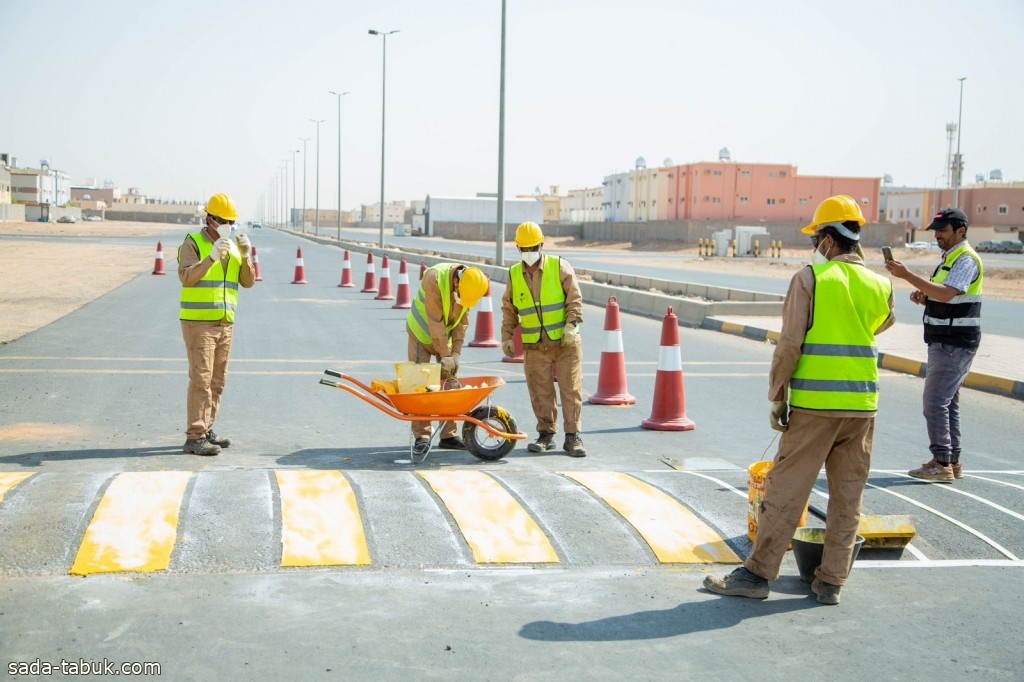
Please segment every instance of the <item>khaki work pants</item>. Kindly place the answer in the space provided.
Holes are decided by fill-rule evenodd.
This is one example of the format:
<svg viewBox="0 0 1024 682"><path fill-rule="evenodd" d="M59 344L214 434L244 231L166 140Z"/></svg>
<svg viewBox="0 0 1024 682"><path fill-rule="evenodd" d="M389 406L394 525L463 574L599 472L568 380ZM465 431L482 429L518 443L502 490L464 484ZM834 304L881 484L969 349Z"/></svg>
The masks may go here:
<svg viewBox="0 0 1024 682"><path fill-rule="evenodd" d="M187 398L187 439L201 439L212 428L218 412L222 395L226 382L233 335L233 325L181 320L181 326L189 364L189 384Z"/></svg>
<svg viewBox="0 0 1024 682"><path fill-rule="evenodd" d="M822 466L826 469L829 496L823 559L815 575L824 581L836 585L846 585L859 522L864 488L869 474L875 419L871 417L833 418L795 410L791 415L789 430L782 435L779 451L767 479L754 546L744 565L750 571L769 580L777 580L780 566Z"/></svg>
<svg viewBox="0 0 1024 682"><path fill-rule="evenodd" d="M552 372L556 373L561 401L564 433L581 433L582 393L582 342L572 347L561 348L557 342L546 342L524 348L524 371L533 411L537 420L537 433L557 433L558 409Z"/></svg>
<svg viewBox="0 0 1024 682"><path fill-rule="evenodd" d="M422 363L430 363L432 358L440 363L440 357L436 352L433 347L422 344L411 332L407 330L408 342L407 349L408 361ZM432 431L431 422L423 421L410 421L412 433L415 438L430 438ZM455 422L449 421L441 423L440 438L450 438L457 436L457 427ZM442 383L452 377L442 369L441 376Z"/></svg>

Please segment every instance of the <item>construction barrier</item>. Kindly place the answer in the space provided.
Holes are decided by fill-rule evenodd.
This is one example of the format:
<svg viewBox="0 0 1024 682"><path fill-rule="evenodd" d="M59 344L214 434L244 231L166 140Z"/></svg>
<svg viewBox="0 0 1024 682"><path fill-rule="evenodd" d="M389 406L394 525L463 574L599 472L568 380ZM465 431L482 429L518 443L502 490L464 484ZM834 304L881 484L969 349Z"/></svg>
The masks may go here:
<svg viewBox="0 0 1024 682"><path fill-rule="evenodd" d="M484 297L479 301L477 313L474 339L467 344L471 347L480 347L491 348L500 347L500 343L495 337L494 315L489 283Z"/></svg>
<svg viewBox="0 0 1024 682"><path fill-rule="evenodd" d="M670 306L663 322L662 334L651 415L648 419L642 421L642 427L647 429L673 431L686 431L695 429L695 423L685 416L685 396L680 347L678 318Z"/></svg>
<svg viewBox="0 0 1024 682"><path fill-rule="evenodd" d="M403 257L400 262L400 269L398 274L397 293L397 298L396 303L391 307L394 309L411 309L411 296L410 287L407 269L407 261Z"/></svg>
<svg viewBox="0 0 1024 682"><path fill-rule="evenodd" d="M524 357L522 337L521 327L517 325L513 337L515 353L515 357L509 357L503 353L502 362L511 363L524 363L525 359Z"/></svg>
<svg viewBox="0 0 1024 682"><path fill-rule="evenodd" d="M367 263L363 287L360 293L377 293L376 273L375 272L374 258L372 252L367 252Z"/></svg>
<svg viewBox="0 0 1024 682"><path fill-rule="evenodd" d="M379 292L374 300L394 300L391 290L390 277L390 266L388 257L385 253L382 258L379 287Z"/></svg>
<svg viewBox="0 0 1024 682"><path fill-rule="evenodd" d="M340 288L344 287L345 288L353 287L354 285L352 278L350 252L346 249L344 252L342 267L341 278L340 282L338 286Z"/></svg>
<svg viewBox="0 0 1024 682"><path fill-rule="evenodd" d="M605 343L601 356L597 391L589 397L588 401L593 404L604 405L631 405L636 403L636 398L628 393L623 342L619 308L616 297L612 296L608 301L604 328L605 332Z"/></svg>
<svg viewBox="0 0 1024 682"><path fill-rule="evenodd" d="M258 255L256 246L254 245L252 248L253 259L253 263L255 274L255 281L262 281L261 272L260 268Z"/></svg>
<svg viewBox="0 0 1024 682"><path fill-rule="evenodd" d="M304 261L301 248L297 249L295 272L292 284L307 284L305 277Z"/></svg>
<svg viewBox="0 0 1024 682"><path fill-rule="evenodd" d="M162 242L158 242L155 258L154 269L151 275L166 275L164 268L164 255L162 246Z"/></svg>

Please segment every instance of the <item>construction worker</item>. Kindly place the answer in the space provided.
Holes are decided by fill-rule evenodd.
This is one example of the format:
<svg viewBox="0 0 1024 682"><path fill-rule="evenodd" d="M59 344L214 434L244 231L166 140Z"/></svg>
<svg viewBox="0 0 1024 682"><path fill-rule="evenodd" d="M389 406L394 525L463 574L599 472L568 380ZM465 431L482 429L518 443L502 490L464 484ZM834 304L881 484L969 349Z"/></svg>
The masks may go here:
<svg viewBox="0 0 1024 682"><path fill-rule="evenodd" d="M544 237L540 227L535 222L524 222L518 226L515 239L522 261L511 266L502 304L502 349L507 357L516 355L513 337L516 327L521 325L525 377L540 436L527 446L530 452L543 452L556 449L558 409L552 372L556 372L561 401L565 436L563 450L570 456L583 458L586 454L581 435L582 389L582 345L579 326L582 322L582 295L573 269L569 263L560 257L542 253Z"/></svg>
<svg viewBox="0 0 1024 682"><path fill-rule="evenodd" d="M924 306L924 339L928 347L927 373L923 394L923 406L930 443L931 460L908 473L911 477L947 484L962 478L959 391L967 376L981 340L981 312L984 269L981 259L967 241L968 218L964 212L956 208L947 208L937 213L927 229L935 231L936 241L943 250L943 259L929 280L911 272L899 261L886 261L885 265L891 274L912 284L916 290L910 294L911 301Z"/></svg>
<svg viewBox="0 0 1024 682"><path fill-rule="evenodd" d="M895 323L891 281L870 271L855 252L865 220L855 199L844 195L828 197L817 207L812 223L804 228L814 246L812 265L801 270L792 278L784 304L782 328L770 370L770 427L783 433L774 465L768 476L754 546L743 566L724 576L707 576L703 587L721 595L767 598L770 590L768 580L774 580L823 464L826 470L829 494L823 558L811 586L820 604L838 604L841 587L846 583L857 535L863 492L868 478L878 397L878 375L875 336Z"/></svg>
<svg viewBox="0 0 1024 682"><path fill-rule="evenodd" d="M184 452L203 456L216 455L231 444L231 439L214 434L213 428L226 382L238 296L238 287L251 288L255 281L254 265L250 262L251 245L246 234L240 234L233 243L229 237L231 229L238 217L234 202L228 195L221 193L212 196L206 205L205 229L187 236L178 250L178 273L182 286L180 301L180 321L189 364L189 385L187 397L187 430Z"/></svg>
<svg viewBox="0 0 1024 682"><path fill-rule="evenodd" d="M421 281L419 291L407 316L408 346L408 360L416 363L429 362L431 358L437 358L441 365L441 382L455 377L459 368L461 351L470 317L468 313L487 292L489 285L488 277L478 268L452 263L441 263L427 269ZM442 449L465 450L466 446L457 436L456 422L449 421L442 424L437 447ZM430 422L413 421L410 425L415 439L414 450L419 453L428 450L432 431Z"/></svg>

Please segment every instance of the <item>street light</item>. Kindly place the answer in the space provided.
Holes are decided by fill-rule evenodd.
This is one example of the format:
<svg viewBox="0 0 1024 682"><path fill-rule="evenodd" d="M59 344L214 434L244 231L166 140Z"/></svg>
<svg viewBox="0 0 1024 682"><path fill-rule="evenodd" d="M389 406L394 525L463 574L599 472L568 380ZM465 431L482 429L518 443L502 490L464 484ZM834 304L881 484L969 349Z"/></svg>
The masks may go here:
<svg viewBox="0 0 1024 682"><path fill-rule="evenodd" d="M958 79L960 83L959 111L958 116L957 139L957 150L955 160L955 167L954 204L954 208L959 208L959 189L961 184L962 170L962 161L960 151L960 139L962 127L962 112L963 90L963 83L966 77L962 77Z"/></svg>
<svg viewBox="0 0 1024 682"><path fill-rule="evenodd" d="M299 138L303 143L304 172L303 175L304 184L303 193L303 206L301 218L301 224L302 232L305 233L306 202L306 195L307 181L306 177L307 161L306 144L310 138Z"/></svg>
<svg viewBox="0 0 1024 682"><path fill-rule="evenodd" d="M505 106L505 73L506 19L506 1L502 0L501 29L500 84L499 107L498 180L497 203L496 252L496 265L503 268L504 262L505 223L504 214L504 168Z"/></svg>
<svg viewBox="0 0 1024 682"><path fill-rule="evenodd" d="M292 154L292 160L293 174L292 178L293 182L292 203L293 208L296 201L297 196L296 193L296 183L297 169L295 161L295 155L301 151L299 150L290 150ZM289 220L288 221L289 225L294 228L295 224L293 213L293 210L289 210L288 215Z"/></svg>
<svg viewBox="0 0 1024 682"><path fill-rule="evenodd" d="M319 172L320 124L326 120L309 119L316 124L316 143L317 147L316 158L316 179L315 202L315 230L314 235L318 237L319 223Z"/></svg>
<svg viewBox="0 0 1024 682"><path fill-rule="evenodd" d="M386 42L387 36L399 32L399 30L394 30L385 32L371 29L367 32L372 35L378 35L383 38L382 47L382 111L381 176L380 216L379 239L378 248L384 248L384 223L385 179L385 158L386 88Z"/></svg>
<svg viewBox="0 0 1024 682"><path fill-rule="evenodd" d="M341 194L341 97L350 93L346 91L341 93L334 91L328 91L332 94L337 96L338 104L338 176L337 209L338 213L337 218L337 240L341 242L341 230L342 218L341 213L342 209Z"/></svg>

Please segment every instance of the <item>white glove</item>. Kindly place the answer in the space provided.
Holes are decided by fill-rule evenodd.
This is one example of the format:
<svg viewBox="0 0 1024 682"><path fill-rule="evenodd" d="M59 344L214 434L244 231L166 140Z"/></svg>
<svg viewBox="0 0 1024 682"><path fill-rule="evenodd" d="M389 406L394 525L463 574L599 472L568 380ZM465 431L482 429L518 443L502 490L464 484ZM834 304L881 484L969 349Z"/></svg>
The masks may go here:
<svg viewBox="0 0 1024 682"><path fill-rule="evenodd" d="M789 406L787 401L773 401L770 410L770 423L772 429L781 432L786 432L789 427Z"/></svg>
<svg viewBox="0 0 1024 682"><path fill-rule="evenodd" d="M459 356L457 353L452 355L441 358L441 368L443 372L449 375L453 375L457 372L458 366Z"/></svg>
<svg viewBox="0 0 1024 682"><path fill-rule="evenodd" d="M214 255L215 260L222 260L230 251L231 244L229 239L225 238L220 238L214 243L215 257Z"/></svg>
<svg viewBox="0 0 1024 682"><path fill-rule="evenodd" d="M243 234L239 234L236 240L241 256L244 259L249 257L251 250L251 243L247 235Z"/></svg>
<svg viewBox="0 0 1024 682"><path fill-rule="evenodd" d="M563 348L573 347L579 345L580 341L580 333L578 325L575 323L570 323L565 326L560 342L560 346Z"/></svg>
<svg viewBox="0 0 1024 682"><path fill-rule="evenodd" d="M502 350L505 356L511 358L516 356L514 340L510 339L502 342Z"/></svg>

